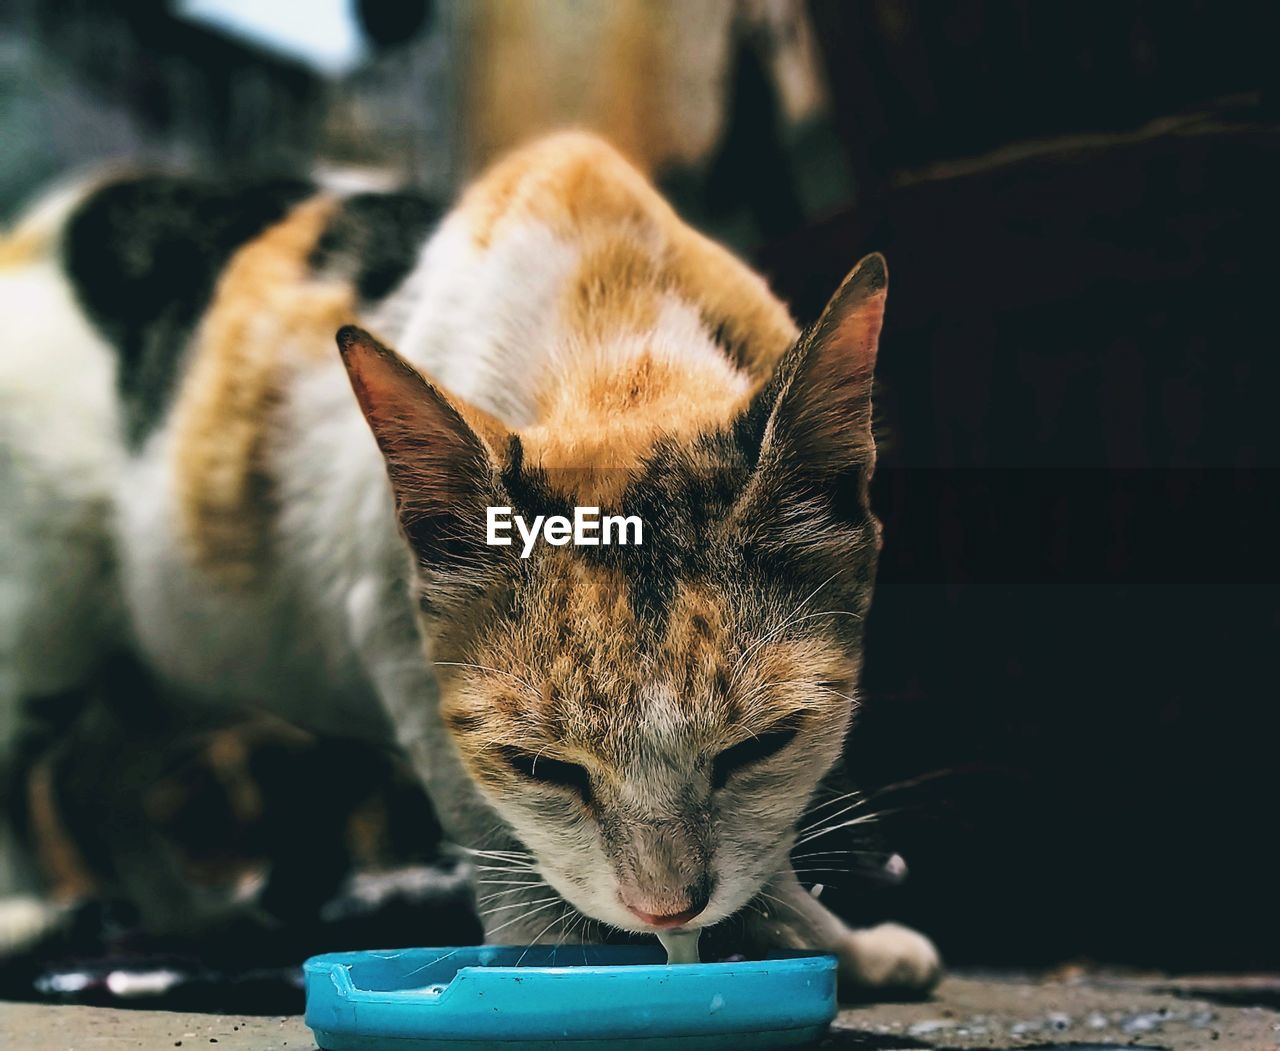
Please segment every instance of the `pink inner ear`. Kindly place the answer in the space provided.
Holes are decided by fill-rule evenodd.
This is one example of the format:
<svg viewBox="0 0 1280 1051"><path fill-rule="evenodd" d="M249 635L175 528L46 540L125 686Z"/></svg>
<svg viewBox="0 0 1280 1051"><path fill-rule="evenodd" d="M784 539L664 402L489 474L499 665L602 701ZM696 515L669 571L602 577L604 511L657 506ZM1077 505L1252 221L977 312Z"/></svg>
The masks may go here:
<svg viewBox="0 0 1280 1051"><path fill-rule="evenodd" d="M874 458L871 399L875 364L886 299L882 261L873 258L869 267L865 262L845 281L824 312L812 334L806 356L781 407L781 416L790 432L793 453L813 469L843 470L856 464L870 465Z"/></svg>
<svg viewBox="0 0 1280 1051"><path fill-rule="evenodd" d="M884 315L887 289L887 269L883 257L875 252L862 260L846 278L827 305L815 328L810 364L817 374L811 377L810 382L827 383L834 387L845 387L845 397L870 396L872 377Z"/></svg>
<svg viewBox="0 0 1280 1051"><path fill-rule="evenodd" d="M488 462L484 446L445 396L425 380L409 363L358 328L346 327L337 336L355 395L386 460L391 481L402 509L428 506L455 499L472 488Z"/></svg>
<svg viewBox="0 0 1280 1051"><path fill-rule="evenodd" d="M834 330L823 336L832 364L843 364L843 371L852 378L862 378L865 374L865 381L869 381L875 365L879 338L883 322L886 296L882 290L869 295L837 320Z"/></svg>
<svg viewBox="0 0 1280 1051"><path fill-rule="evenodd" d="M338 341L354 392L371 426L381 442L383 437L378 428L414 414L414 410L431 396L431 388L411 366L392 351L382 346L367 333L353 326L347 326L338 333Z"/></svg>

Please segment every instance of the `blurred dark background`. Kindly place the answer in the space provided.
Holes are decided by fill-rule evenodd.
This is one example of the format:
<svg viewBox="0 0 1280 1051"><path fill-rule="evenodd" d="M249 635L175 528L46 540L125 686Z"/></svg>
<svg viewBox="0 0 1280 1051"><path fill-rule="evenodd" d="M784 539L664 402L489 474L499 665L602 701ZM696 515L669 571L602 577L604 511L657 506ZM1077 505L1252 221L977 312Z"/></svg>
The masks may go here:
<svg viewBox="0 0 1280 1051"><path fill-rule="evenodd" d="M1274 311L1280 175L1275 8L1251 2L820 0L602 5L593 16L554 0L353 4L344 8L354 45L347 58L320 60L194 16L182 3L15 2L0 17L0 216L56 174L112 157L232 174L327 171L334 180L413 185L444 196L511 141L561 122L597 124L654 173L685 214L747 254L805 320L866 250L886 253L892 289L880 365L883 452L874 492L887 537L869 633L865 712L849 746L849 774L888 811L878 834L909 861L912 878L892 891L834 872L825 895L856 917L890 914L930 932L953 963L1040 965L1088 959L1178 970L1280 966L1280 912L1275 899L1280 701L1274 656L1280 636L1280 430L1276 425L1280 348Z"/></svg>
<svg viewBox="0 0 1280 1051"><path fill-rule="evenodd" d="M1274 656L1280 633L1280 437L1275 408L1280 343L1272 320L1280 163L1274 63L1265 53L1276 31L1252 4L988 4L813 4L832 91L832 114L858 180L855 204L764 245L757 258L801 316L811 317L853 257L874 247L888 256L892 290L879 370L886 441L875 493L887 538L869 631L866 718L851 742L849 770L867 785L890 784L931 770L954 772L882 799L906 809L885 828L914 871L892 908L932 933L952 959L1009 963L1091 958L1167 968L1275 966L1280 960L1280 909L1276 902L1278 704Z"/></svg>

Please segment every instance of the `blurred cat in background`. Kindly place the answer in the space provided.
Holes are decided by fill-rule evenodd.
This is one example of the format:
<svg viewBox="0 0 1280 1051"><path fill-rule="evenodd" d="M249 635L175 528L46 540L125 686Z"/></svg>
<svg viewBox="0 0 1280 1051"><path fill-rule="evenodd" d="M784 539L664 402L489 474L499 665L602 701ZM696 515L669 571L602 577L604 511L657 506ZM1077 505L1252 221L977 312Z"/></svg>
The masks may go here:
<svg viewBox="0 0 1280 1051"><path fill-rule="evenodd" d="M802 334L759 276L686 225L618 151L591 135L563 132L513 152L476 181L450 213L407 194L334 195L295 180L239 188L154 178L116 181L51 200L0 247L0 527L3 537L0 707L12 723L26 699L76 687L111 653L127 648L179 705L259 705L314 731L397 742L428 791L446 835L476 855L481 912L491 941L566 941L706 928L729 934L746 951L809 946L839 955L842 986L926 988L938 977L938 955L925 937L894 924L853 931L809 894L792 872L789 854L804 807L840 755L853 715L881 529L867 502L875 458L870 391L888 281L877 255L856 266L814 326ZM644 519L642 547L489 547L485 511L495 505L531 519L587 506Z"/></svg>
<svg viewBox="0 0 1280 1051"><path fill-rule="evenodd" d="M24 727L9 749L4 790L9 820L42 875L46 902L69 913L85 903L107 905L119 926L131 924L150 935L190 939L245 928L244 920L271 931L317 925L322 909L343 891L353 873L381 873L385 885L399 872L405 882L420 878L414 867L437 860L438 828L420 786L390 753L358 742L319 738L258 712L175 709L153 688L144 669L122 655L106 659L91 682L66 694L27 698ZM317 805L317 791L336 776L343 788Z"/></svg>

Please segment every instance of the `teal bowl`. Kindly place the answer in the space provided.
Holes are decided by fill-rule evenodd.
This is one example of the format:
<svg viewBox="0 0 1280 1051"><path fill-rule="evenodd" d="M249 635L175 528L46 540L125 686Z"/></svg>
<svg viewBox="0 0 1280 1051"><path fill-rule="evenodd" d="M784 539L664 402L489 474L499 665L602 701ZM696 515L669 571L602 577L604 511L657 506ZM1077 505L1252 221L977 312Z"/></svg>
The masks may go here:
<svg viewBox="0 0 1280 1051"><path fill-rule="evenodd" d="M323 1051L479 1051L490 1048L601 1050L625 1045L627 1051L730 1049L740 1051L797 1046L820 1038L837 1012L835 957L782 952L765 959L736 962L668 965L659 946L572 946L426 948L325 954L305 962L306 1021Z"/></svg>

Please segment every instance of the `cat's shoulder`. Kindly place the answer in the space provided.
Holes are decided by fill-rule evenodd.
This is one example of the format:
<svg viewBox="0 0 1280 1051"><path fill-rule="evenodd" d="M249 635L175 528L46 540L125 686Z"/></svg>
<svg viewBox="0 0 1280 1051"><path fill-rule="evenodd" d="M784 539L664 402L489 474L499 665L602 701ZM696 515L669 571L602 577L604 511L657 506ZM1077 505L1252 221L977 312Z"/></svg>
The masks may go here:
<svg viewBox="0 0 1280 1051"><path fill-rule="evenodd" d="M509 153L476 179L461 197L459 207L475 244L482 249L497 240L508 226L533 223L549 226L558 234L569 238L602 226L628 226L639 236L673 230L680 224L671 208L638 168L605 139L585 131L561 131L544 136Z"/></svg>
<svg viewBox="0 0 1280 1051"><path fill-rule="evenodd" d="M580 262L567 282L568 321L589 333L610 327L611 319L629 321L645 315L645 297L674 297L698 314L734 363L758 379L768 374L774 361L799 335L787 308L770 291L765 280L726 248L684 222L646 174L608 141L592 133L577 130L551 133L511 152L473 182L461 198L456 213L469 235L472 250L482 253L503 242L522 243L542 252L545 238L526 236L531 227L550 235Z"/></svg>

